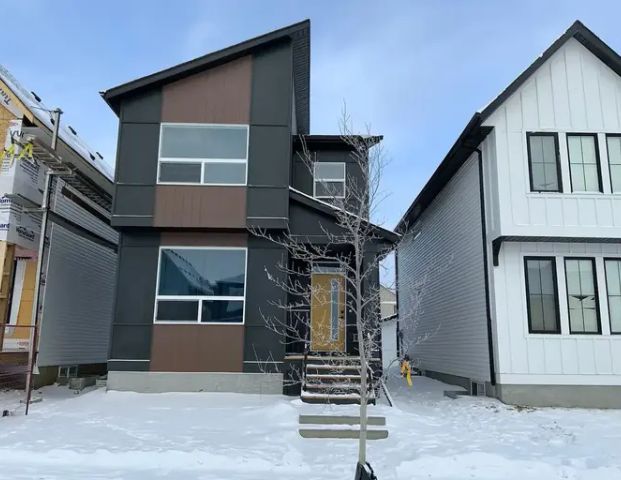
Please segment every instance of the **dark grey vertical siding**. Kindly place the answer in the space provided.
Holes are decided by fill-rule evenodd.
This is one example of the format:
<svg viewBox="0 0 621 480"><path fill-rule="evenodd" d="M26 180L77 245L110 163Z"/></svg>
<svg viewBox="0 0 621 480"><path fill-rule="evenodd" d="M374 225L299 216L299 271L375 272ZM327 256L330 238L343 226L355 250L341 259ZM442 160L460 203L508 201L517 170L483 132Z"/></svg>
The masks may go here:
<svg viewBox="0 0 621 480"><path fill-rule="evenodd" d="M257 361L266 360L270 358L276 361L282 361L284 356L284 339L266 326L264 316L274 316L283 321L287 318L283 311L269 302L280 302L285 305L288 297L283 290L267 277L267 272L275 276L279 275L276 265L282 261L286 261L286 252L284 248L264 239L250 237L248 241L248 256L246 286L245 337L244 344L244 371L256 371Z"/></svg>
<svg viewBox="0 0 621 480"><path fill-rule="evenodd" d="M159 142L159 128L161 113L161 89L154 89L123 100L121 107L120 123L118 144L113 212L113 226L151 226L152 222Z"/></svg>
<svg viewBox="0 0 621 480"><path fill-rule="evenodd" d="M247 215L249 225L272 227L285 227L288 214L288 191L290 170L293 80L292 52L290 43L283 42L258 52L253 56L252 85L248 179Z"/></svg>
<svg viewBox="0 0 621 480"><path fill-rule="evenodd" d="M159 232L124 232L121 236L119 270L117 279L116 292L115 312L112 331L110 358L114 360L150 360L152 330L159 246ZM136 362L136 369L142 368Z"/></svg>

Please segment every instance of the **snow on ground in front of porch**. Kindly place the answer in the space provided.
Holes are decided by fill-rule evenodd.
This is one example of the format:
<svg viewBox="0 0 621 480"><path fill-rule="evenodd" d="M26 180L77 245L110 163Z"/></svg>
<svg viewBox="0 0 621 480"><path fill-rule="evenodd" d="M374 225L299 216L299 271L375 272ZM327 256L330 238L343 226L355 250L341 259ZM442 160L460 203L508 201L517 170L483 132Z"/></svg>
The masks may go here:
<svg viewBox="0 0 621 480"><path fill-rule="evenodd" d="M356 413L357 406L324 406L303 404L300 400L282 396L197 393L142 394L96 389L77 395L62 387L43 388L44 401L31 405L31 415L23 417L23 406L12 416L0 419L0 479L228 479L352 479L357 453L357 442L353 440L311 440L298 437L297 414L321 412L336 414ZM397 406L392 408L385 405L370 406L370 414L387 416L389 439L369 442L369 458L380 479L502 479L507 480L596 479L621 480L621 411L553 409L517 409L487 398L463 398L452 400L442 396L443 390L455 388L430 379L414 377L414 388L409 389L397 377L388 384ZM16 395L0 393L0 410L15 407Z"/></svg>

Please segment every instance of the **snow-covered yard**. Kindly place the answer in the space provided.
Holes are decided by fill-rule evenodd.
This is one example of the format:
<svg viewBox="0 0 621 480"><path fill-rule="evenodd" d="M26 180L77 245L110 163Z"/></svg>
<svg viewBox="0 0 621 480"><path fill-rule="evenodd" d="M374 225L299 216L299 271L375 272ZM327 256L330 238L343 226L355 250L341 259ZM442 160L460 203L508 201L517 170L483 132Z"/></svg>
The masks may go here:
<svg viewBox="0 0 621 480"><path fill-rule="evenodd" d="M43 389L43 401L33 405L27 418L20 413L0 420L0 479L7 479L284 479L352 479L357 447L354 440L307 440L298 436L297 414L330 410L334 413L351 413L352 407L309 406L289 397L227 394L143 394L108 392L98 388L76 396L60 386ZM390 434L388 440L370 442L369 456L380 480L393 479L603 479L608 480L621 479L621 411L546 409L515 409L491 399L472 398L448 399L441 395L448 386L426 378L415 378L414 389L408 389L396 378L390 386L397 406L393 408L383 405L371 407L371 414L386 415ZM14 406L15 396L0 394L0 406Z"/></svg>

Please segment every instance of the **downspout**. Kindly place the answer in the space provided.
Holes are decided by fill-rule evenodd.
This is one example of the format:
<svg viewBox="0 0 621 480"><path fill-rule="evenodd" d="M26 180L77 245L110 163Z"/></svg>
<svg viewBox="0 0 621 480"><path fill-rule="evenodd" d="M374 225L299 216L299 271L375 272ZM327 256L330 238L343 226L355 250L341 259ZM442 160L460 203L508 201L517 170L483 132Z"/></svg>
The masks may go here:
<svg viewBox="0 0 621 480"><path fill-rule="evenodd" d="M491 314L488 266L489 265L488 258L486 223L484 186L483 171L483 164L482 151L477 147L473 147L472 151L477 153L478 157L479 186L480 200L481 225L483 253L485 294L486 314L487 325L488 345L489 361L491 385L496 386L496 378L494 358L493 335Z"/></svg>

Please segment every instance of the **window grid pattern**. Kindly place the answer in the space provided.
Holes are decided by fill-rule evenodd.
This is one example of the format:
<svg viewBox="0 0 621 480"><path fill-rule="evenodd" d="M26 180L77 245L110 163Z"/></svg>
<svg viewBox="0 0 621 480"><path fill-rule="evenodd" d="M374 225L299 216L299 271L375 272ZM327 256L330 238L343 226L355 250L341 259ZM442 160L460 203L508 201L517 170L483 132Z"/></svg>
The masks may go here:
<svg viewBox="0 0 621 480"><path fill-rule="evenodd" d="M597 140L597 136L593 134L567 134L567 140L572 191L577 192L602 192L601 186Z"/></svg>
<svg viewBox="0 0 621 480"><path fill-rule="evenodd" d="M557 134L543 133L527 133L530 180L530 187L531 191L540 192L560 192L561 188L558 145L558 138Z"/></svg>
<svg viewBox="0 0 621 480"><path fill-rule="evenodd" d="M613 135L606 135L609 170L611 183L611 191L614 193L621 193L621 135L617 134Z"/></svg>
<svg viewBox="0 0 621 480"><path fill-rule="evenodd" d="M317 198L344 198L346 185L346 166L344 162L315 162L313 167L314 185L314 196Z"/></svg>
<svg viewBox="0 0 621 480"><path fill-rule="evenodd" d="M589 334L601 333L600 324L598 298L595 274L595 268L594 259L591 258L583 259L572 258L574 259L565 258L565 269L567 289L567 296L569 315L570 333Z"/></svg>
<svg viewBox="0 0 621 480"><path fill-rule="evenodd" d="M607 296L610 324L610 330L612 334L621 334L621 259L605 259L605 269Z"/></svg>
<svg viewBox="0 0 621 480"><path fill-rule="evenodd" d="M526 257L525 262L527 297L529 329L529 333L560 333L558 309L558 297L556 275L555 259L550 257Z"/></svg>

